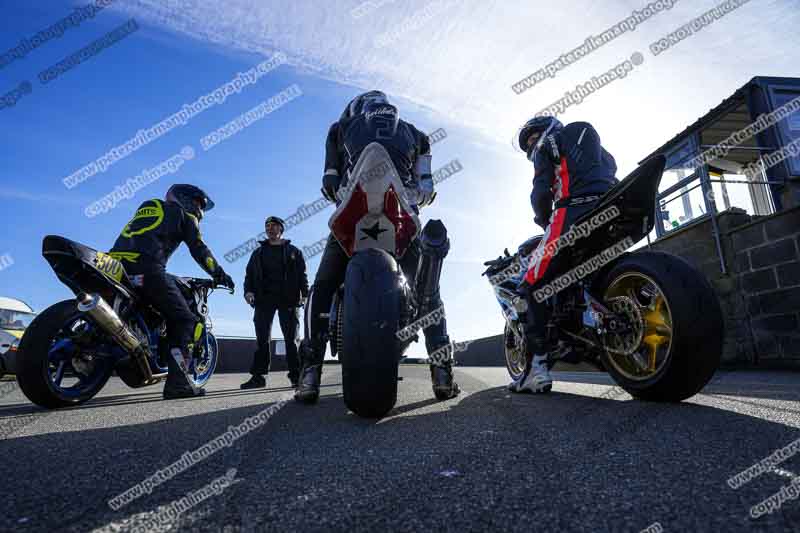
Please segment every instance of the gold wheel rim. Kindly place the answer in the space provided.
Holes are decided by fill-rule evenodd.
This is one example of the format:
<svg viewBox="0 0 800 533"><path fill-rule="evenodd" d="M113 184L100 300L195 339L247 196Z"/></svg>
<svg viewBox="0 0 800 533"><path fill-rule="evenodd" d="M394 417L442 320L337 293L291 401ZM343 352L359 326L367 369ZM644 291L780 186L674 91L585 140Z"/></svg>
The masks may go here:
<svg viewBox="0 0 800 533"><path fill-rule="evenodd" d="M616 353L610 349L606 351L608 360L616 370L629 379L636 381L645 381L658 374L667 362L671 352L673 329L672 313L664 293L655 281L647 275L638 272L623 274L615 279L606 290L604 297L606 301L616 298L626 299L635 305L641 318L642 335L639 344L629 353Z"/></svg>

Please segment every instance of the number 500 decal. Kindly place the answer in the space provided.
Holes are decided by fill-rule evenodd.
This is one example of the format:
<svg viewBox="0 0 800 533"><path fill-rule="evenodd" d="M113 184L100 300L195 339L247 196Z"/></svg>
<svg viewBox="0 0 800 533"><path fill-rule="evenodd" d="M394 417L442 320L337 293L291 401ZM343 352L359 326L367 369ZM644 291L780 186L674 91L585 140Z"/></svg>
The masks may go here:
<svg viewBox="0 0 800 533"><path fill-rule="evenodd" d="M124 271L121 263L112 257L102 252L97 252L96 266L103 274L116 281L121 282L123 273Z"/></svg>

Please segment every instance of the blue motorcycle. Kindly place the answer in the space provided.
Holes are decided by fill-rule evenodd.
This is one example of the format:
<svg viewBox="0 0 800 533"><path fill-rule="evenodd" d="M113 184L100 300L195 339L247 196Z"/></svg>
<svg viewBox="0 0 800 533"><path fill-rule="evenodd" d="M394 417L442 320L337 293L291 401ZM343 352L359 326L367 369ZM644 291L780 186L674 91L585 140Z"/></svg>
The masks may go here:
<svg viewBox="0 0 800 533"><path fill-rule="evenodd" d="M33 403L50 409L80 404L94 397L103 387L114 371L128 387L137 388L155 384L166 379L168 350L165 321L156 310L144 302L119 261L107 254L59 236L46 236L43 241L43 255L61 281L75 293L76 298L56 303L38 315L23 335L15 363L17 380L22 391ZM209 381L217 366L219 355L217 340L211 332L212 325L208 313L208 296L218 287L211 279L177 278L182 292L196 318L190 376L196 386L202 386Z"/></svg>

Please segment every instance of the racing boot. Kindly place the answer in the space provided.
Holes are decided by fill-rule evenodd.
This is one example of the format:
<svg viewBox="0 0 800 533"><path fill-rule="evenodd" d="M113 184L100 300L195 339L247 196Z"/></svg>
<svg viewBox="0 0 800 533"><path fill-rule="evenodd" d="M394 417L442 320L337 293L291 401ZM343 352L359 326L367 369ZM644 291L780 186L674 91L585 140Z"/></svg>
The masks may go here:
<svg viewBox="0 0 800 533"><path fill-rule="evenodd" d="M299 350L303 366L300 372L299 380L294 397L296 401L308 404L313 404L318 401L320 389L322 368L322 357L317 356L316 352L312 347L310 343L305 340L301 342L300 350Z"/></svg>
<svg viewBox="0 0 800 533"><path fill-rule="evenodd" d="M450 341L446 326L446 319L442 318L439 322L423 330L430 364L431 378L434 395L439 400L447 400L455 397L461 392L458 384L454 381L452 368L454 360L455 347ZM440 306L442 301L438 300Z"/></svg>
<svg viewBox="0 0 800 533"><path fill-rule="evenodd" d="M524 371L519 377L508 385L508 390L512 392L519 393L529 392L532 393L545 393L550 391L552 387L552 380L548 366L548 358L546 354L544 355L534 355L527 363Z"/></svg>
<svg viewBox="0 0 800 533"><path fill-rule="evenodd" d="M455 397L461 392L458 384L454 381L452 368L454 361L455 346L451 344L449 335L447 334L446 319L442 318L439 322L423 330L430 364L431 378L434 395L439 400L447 400ZM439 304L441 307L441 301L437 300Z"/></svg>
<svg viewBox="0 0 800 533"><path fill-rule="evenodd" d="M178 348L172 348L170 351L170 357L167 357L168 370L168 374L163 391L163 398L166 400L171 399L201 397L205 395L205 389L199 387L195 387L190 379L187 361L190 358L188 350L184 351Z"/></svg>
<svg viewBox="0 0 800 533"><path fill-rule="evenodd" d="M446 363L441 365L430 365L431 377L434 395L437 399L442 401L456 397L460 392L460 388L453 378L452 364Z"/></svg>

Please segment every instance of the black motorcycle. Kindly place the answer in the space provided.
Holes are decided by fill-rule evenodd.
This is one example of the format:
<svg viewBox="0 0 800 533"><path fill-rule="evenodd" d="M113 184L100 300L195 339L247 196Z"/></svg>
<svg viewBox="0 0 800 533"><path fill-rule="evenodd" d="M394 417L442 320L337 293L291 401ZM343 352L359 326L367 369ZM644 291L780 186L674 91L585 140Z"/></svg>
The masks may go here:
<svg viewBox="0 0 800 533"><path fill-rule="evenodd" d="M548 271L548 278L533 287L533 295L550 305L552 312L546 331L550 348L548 366L560 360L570 363L589 362L608 372L618 384L635 398L659 401L681 401L699 392L709 381L720 363L723 334L723 321L720 305L708 280L684 260L668 253L646 250L622 253L650 233L656 220L655 199L665 164L663 155L650 159L601 198L593 209L573 224L592 228L591 234L559 249L557 253L570 254L570 261L563 261L575 267L567 272ZM523 330L527 302L518 292L518 286L527 271L531 256L539 247L542 235L524 242L513 256L506 250L504 256L486 263L488 276L505 317L504 347L507 368L512 378L517 379L523 372L528 351Z"/></svg>
<svg viewBox="0 0 800 533"><path fill-rule="evenodd" d="M138 296L136 288L126 274L122 264L110 255L58 236L46 236L43 241L43 255L62 282L74 292L77 298L56 303L38 315L26 331L20 343L16 372L18 383L23 392L32 402L47 408L56 408L83 403L96 395L115 371L126 385L135 388L156 384L166 378L168 351L165 322L159 313ZM177 278L181 290L196 318L190 377L197 387L207 383L215 371L219 357L217 341L212 332L207 302L210 293L218 287L211 279Z"/></svg>

